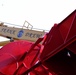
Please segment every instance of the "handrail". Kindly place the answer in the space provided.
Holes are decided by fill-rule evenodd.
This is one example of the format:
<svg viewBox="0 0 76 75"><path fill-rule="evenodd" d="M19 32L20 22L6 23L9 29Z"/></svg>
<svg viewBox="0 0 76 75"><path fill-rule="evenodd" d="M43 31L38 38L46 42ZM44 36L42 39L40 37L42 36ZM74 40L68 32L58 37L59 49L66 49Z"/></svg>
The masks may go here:
<svg viewBox="0 0 76 75"><path fill-rule="evenodd" d="M39 31L48 32L50 30L46 30L37 28L33 28L33 26L27 21L24 22L23 26L15 24L5 22L1 21L0 20L0 24L3 23L3 25L9 27L13 27L17 28L18 27L19 28L26 29ZM27 26L25 25L27 22L28 25Z"/></svg>

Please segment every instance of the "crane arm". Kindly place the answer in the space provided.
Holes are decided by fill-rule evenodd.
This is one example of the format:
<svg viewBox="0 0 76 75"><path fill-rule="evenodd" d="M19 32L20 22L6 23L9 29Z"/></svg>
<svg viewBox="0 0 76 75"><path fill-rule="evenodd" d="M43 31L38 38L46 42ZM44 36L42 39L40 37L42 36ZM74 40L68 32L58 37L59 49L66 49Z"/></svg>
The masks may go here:
<svg viewBox="0 0 76 75"><path fill-rule="evenodd" d="M14 27L10 27L6 25L3 25L1 22L0 27L0 36L2 36L8 38L12 38L16 39L27 40L35 42L38 38L42 37L45 33L44 31L39 31L30 29L26 29Z"/></svg>

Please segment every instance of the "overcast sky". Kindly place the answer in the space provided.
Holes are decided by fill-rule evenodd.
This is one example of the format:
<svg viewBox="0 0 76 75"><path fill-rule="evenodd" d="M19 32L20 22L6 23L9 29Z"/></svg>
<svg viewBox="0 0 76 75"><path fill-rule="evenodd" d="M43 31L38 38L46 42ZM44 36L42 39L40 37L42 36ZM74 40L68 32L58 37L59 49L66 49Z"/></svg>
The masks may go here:
<svg viewBox="0 0 76 75"><path fill-rule="evenodd" d="M0 21L11 23L19 25L23 25L24 21L26 20L32 24L34 28L38 28L46 30L50 30L51 28L54 24L54 23L58 23L60 22L72 12L76 9L76 0L0 0Z"/></svg>

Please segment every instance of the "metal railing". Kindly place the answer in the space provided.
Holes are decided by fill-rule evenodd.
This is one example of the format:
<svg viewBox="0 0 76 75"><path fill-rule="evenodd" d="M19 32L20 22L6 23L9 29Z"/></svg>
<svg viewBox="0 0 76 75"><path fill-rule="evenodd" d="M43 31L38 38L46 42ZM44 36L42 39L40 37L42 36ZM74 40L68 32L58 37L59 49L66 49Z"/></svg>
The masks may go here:
<svg viewBox="0 0 76 75"><path fill-rule="evenodd" d="M0 21L0 24L3 24L3 26L11 27L18 28L26 29L38 31L48 32L50 30L46 30L37 28L33 28L33 26L27 21L24 22L23 26L19 25L6 22Z"/></svg>

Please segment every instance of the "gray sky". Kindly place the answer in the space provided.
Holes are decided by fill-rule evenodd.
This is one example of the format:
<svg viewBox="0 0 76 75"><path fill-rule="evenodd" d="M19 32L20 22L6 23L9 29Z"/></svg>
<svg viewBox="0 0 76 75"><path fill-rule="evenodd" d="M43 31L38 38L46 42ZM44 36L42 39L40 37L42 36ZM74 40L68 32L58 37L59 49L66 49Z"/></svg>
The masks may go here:
<svg viewBox="0 0 76 75"><path fill-rule="evenodd" d="M26 20L33 25L34 28L38 28L46 30L50 30L51 28L54 24L54 23L58 23L60 22L66 17L73 11L76 9L76 0L0 0L0 21L11 23L19 25L23 25L24 21Z"/></svg>
<svg viewBox="0 0 76 75"><path fill-rule="evenodd" d="M52 27L54 23L58 23L60 22L73 11L76 9L76 0L0 0L0 21L9 22L7 23L12 23L20 25L23 25L24 21L26 20L32 24L35 28L47 29L48 30Z"/></svg>

